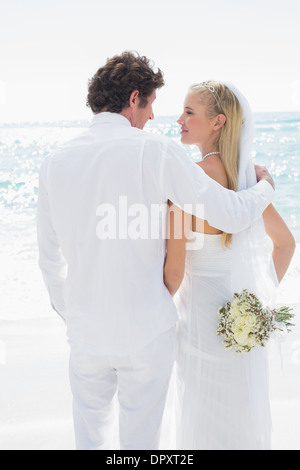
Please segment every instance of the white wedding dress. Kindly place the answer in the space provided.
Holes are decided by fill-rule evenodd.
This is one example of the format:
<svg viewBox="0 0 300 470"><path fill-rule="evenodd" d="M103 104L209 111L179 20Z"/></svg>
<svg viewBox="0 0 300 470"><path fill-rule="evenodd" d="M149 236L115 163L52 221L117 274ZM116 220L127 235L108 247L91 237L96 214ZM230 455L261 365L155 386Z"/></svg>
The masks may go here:
<svg viewBox="0 0 300 470"><path fill-rule="evenodd" d="M233 268L232 249L224 250L221 245L221 235L193 234L198 238L204 238L203 248L195 251L188 251L186 257L186 268L183 282L175 299L180 317L178 332L179 347L176 370L177 392L176 400L177 440L176 449L195 450L265 450L270 448L271 419L268 389L268 365L266 348L257 348L242 356L231 350L226 350L222 343L222 338L217 335L219 308L232 299L231 273Z"/></svg>
<svg viewBox="0 0 300 470"><path fill-rule="evenodd" d="M267 305L274 305L274 294L278 283L272 258L272 254L262 217L248 229L233 236L231 247L224 250L221 244L221 235L193 233L195 243L199 246L203 240L203 248L198 250L188 249L186 256L186 266L184 280L175 298L180 318L178 329L178 355L176 369L176 449L223 450L269 450L271 446L271 419L268 384L268 349L256 346L250 353L241 355L232 350L225 349L222 337L217 335L219 319L218 310L232 299L234 292L241 293L244 288L255 294ZM254 135L254 125L253 114L245 97L233 84L225 83L233 92L239 100L243 114L243 121L240 139L238 189L242 190L253 186L256 182L253 158L251 154Z"/></svg>

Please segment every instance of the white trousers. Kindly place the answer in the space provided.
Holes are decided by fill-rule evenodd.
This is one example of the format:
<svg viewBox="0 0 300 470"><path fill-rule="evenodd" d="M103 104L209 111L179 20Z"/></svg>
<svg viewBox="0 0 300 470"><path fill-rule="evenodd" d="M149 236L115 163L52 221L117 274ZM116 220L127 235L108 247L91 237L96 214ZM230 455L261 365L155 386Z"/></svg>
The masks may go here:
<svg viewBox="0 0 300 470"><path fill-rule="evenodd" d="M119 424L120 446L121 450L156 450L159 444L161 423L171 374L176 352L176 335L175 327L161 335L145 347L132 355L123 357L113 356L103 357L93 356L71 349L70 362L70 381L73 398L73 409L74 427L77 450L111 450L115 420L115 396L118 391L119 413Z"/></svg>

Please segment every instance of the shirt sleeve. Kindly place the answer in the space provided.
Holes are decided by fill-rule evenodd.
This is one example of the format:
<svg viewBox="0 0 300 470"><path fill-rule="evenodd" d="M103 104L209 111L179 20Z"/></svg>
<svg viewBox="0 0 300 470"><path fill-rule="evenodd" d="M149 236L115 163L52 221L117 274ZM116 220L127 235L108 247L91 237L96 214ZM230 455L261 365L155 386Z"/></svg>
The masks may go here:
<svg viewBox="0 0 300 470"><path fill-rule="evenodd" d="M49 295L51 304L54 310L65 320L65 308L64 289L67 269L67 265L60 248L56 233L52 224L51 215L47 190L47 177L48 159L46 158L41 166L39 178L39 189L37 215L37 236L39 251L39 266L42 272L43 276Z"/></svg>
<svg viewBox="0 0 300 470"><path fill-rule="evenodd" d="M241 231L247 228L251 225L258 219L269 204L274 200L275 192L270 184L266 181L261 181L251 188L243 191L236 192L225 188L211 178L197 165L191 160L183 149L172 141L166 146L162 161L160 179L160 183L164 196L187 213L191 213L202 217L212 226L224 232L233 234Z"/></svg>

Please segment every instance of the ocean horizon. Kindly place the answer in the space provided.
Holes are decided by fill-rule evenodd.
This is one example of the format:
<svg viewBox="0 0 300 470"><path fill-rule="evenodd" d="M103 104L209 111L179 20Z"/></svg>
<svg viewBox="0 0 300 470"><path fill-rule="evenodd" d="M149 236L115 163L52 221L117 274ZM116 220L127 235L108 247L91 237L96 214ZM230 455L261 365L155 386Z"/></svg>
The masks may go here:
<svg viewBox="0 0 300 470"><path fill-rule="evenodd" d="M87 127L93 116L92 113L90 119L85 118L71 119L28 120L14 121L0 121L0 128L21 127L45 127L51 126L55 127L63 125L67 127ZM300 108L299 111L279 111L257 112L253 112L254 118L256 123L266 121L276 122L276 120L285 121L291 121L300 120ZM159 121L177 122L179 115L169 114L155 116L154 124Z"/></svg>

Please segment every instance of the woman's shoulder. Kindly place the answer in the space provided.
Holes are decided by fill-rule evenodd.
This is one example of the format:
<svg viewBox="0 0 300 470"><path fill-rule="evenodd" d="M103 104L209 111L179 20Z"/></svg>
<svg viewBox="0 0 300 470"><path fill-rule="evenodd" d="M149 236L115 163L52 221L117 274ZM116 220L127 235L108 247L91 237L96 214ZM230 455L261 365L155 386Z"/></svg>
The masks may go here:
<svg viewBox="0 0 300 470"><path fill-rule="evenodd" d="M228 178L223 164L220 157L219 157L215 155L195 163L198 165L204 170L207 175L216 181L220 184L225 187L228 187Z"/></svg>

